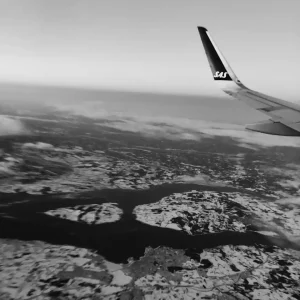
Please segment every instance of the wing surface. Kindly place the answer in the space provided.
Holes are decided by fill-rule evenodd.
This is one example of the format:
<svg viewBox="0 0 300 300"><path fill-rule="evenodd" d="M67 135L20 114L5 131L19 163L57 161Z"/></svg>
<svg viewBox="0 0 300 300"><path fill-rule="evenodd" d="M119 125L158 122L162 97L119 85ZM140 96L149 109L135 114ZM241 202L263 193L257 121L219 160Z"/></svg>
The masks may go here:
<svg viewBox="0 0 300 300"><path fill-rule="evenodd" d="M246 129L271 134L293 136L300 136L300 105L272 97L250 89L241 82L235 74L205 27L198 27L198 29L209 64L215 81L224 92L237 99L245 103L251 107L269 116L270 120L254 124L248 125L247 124Z"/></svg>

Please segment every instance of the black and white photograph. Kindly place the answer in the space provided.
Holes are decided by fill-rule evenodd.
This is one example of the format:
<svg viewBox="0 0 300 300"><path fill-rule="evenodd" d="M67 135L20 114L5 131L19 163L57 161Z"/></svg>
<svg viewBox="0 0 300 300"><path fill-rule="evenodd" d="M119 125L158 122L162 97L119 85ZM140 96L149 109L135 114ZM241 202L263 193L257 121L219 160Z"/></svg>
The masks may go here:
<svg viewBox="0 0 300 300"><path fill-rule="evenodd" d="M282 300L300 300L300 14L300 1L294 0L160 0L0 0L0 300Z"/></svg>

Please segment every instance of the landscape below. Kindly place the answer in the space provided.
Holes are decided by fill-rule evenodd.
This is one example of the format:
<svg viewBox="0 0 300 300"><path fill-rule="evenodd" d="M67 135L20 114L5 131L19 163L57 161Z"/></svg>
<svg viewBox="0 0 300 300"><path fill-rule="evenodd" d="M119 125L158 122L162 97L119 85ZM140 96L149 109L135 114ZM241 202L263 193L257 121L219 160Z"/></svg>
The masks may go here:
<svg viewBox="0 0 300 300"><path fill-rule="evenodd" d="M0 136L0 226L0 298L11 299L166 299L300 299L300 230L298 177L300 160L292 147L247 147L234 138L215 136L179 140L168 137L150 135L113 128L108 120L102 121L79 116L65 117L48 114L37 117L22 117L22 123L26 128L26 134Z"/></svg>

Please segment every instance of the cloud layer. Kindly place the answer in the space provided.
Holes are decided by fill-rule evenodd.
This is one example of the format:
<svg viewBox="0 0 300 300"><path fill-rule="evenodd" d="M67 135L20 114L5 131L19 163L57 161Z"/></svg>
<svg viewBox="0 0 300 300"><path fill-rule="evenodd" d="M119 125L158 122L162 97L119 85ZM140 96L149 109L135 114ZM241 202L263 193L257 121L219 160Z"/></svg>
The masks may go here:
<svg viewBox="0 0 300 300"><path fill-rule="evenodd" d="M100 125L119 130L139 133L147 136L177 140L192 140L199 141L204 138L227 137L234 139L240 146L252 149L256 149L260 147L285 146L290 147L300 147L300 140L296 137L287 137L275 136L257 133L245 130L245 125L231 124L237 120L235 115L244 112L240 110L236 112L233 108L231 116L227 111L225 122L214 122L208 120L222 120L223 116L222 110L228 103L222 99L206 99L197 101L197 99L178 99L172 100L172 97L159 99L159 102L153 95L153 102L151 96L146 95L135 96L134 100L130 99L131 94L122 99L122 93L117 97L121 98L116 101L110 93L95 95L93 100L84 100L85 94L77 98L72 94L76 98L64 100L59 97L53 97L53 100L43 104L35 102L32 106L35 110L39 109L46 114L41 118L42 121L45 116L50 120L54 114L53 121L59 122L59 117L72 116L83 116L92 120ZM0 116L0 135L18 134L26 132L20 119L13 119L6 116ZM30 118L30 114L24 113L25 116ZM234 105L230 102L232 106L234 109ZM180 114L183 109L184 113ZM222 104L220 107L218 103Z"/></svg>
<svg viewBox="0 0 300 300"><path fill-rule="evenodd" d="M23 134L27 132L27 131L21 121L17 119L13 119L6 116L1 116L0 114L0 136L10 135Z"/></svg>
<svg viewBox="0 0 300 300"><path fill-rule="evenodd" d="M223 137L229 137L234 139L238 142L240 146L254 149L258 146L263 147L281 146L294 147L300 147L300 140L296 137L285 137L272 135L268 135L249 131L245 129L245 125L241 125L226 123L205 121L203 120L176 117L172 117L172 103L170 103L170 109L169 114L163 112L159 115L155 115L137 114L129 105L127 111L110 111L106 109L106 103L101 101L93 101L89 102L77 103L72 105L66 104L55 104L56 109L67 112L72 115L82 116L101 121L99 124L122 131L137 132L148 136L181 140L201 140L201 138L209 138L218 136Z"/></svg>

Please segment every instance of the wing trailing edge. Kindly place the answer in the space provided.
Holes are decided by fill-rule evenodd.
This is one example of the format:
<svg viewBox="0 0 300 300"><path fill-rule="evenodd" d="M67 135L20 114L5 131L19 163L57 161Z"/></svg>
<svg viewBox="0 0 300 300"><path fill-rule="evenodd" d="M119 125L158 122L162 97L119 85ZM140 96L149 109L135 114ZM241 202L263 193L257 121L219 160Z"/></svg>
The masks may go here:
<svg viewBox="0 0 300 300"><path fill-rule="evenodd" d="M297 131L279 122L275 122L271 120L270 120L262 122L248 125L245 128L251 131L253 131L272 135L291 136L300 136L300 132Z"/></svg>

